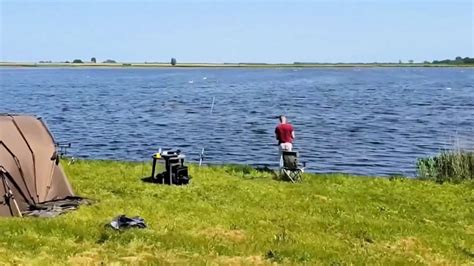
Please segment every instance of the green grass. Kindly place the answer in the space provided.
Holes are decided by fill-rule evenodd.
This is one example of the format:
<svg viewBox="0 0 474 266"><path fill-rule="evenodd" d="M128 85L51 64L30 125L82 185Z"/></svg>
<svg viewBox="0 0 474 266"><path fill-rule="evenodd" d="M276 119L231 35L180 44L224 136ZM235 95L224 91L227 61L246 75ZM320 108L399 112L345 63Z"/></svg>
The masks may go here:
<svg viewBox="0 0 474 266"><path fill-rule="evenodd" d="M191 166L192 182L187 187L165 186L141 182L140 178L150 174L150 164L97 161L81 161L65 167L76 193L95 200L94 204L82 207L77 211L54 218L0 218L0 264L101 264L197 264L246 265L279 263L288 264L324 264L331 265L354 264L421 264L470 264L474 258L474 185L470 182L459 184L438 184L422 180L355 177L340 175L306 175L303 183L293 184L274 180L271 173L259 172L248 167L228 166L199 168ZM138 215L144 218L149 226L145 229L134 229L118 232L105 228L105 224L119 214Z"/></svg>

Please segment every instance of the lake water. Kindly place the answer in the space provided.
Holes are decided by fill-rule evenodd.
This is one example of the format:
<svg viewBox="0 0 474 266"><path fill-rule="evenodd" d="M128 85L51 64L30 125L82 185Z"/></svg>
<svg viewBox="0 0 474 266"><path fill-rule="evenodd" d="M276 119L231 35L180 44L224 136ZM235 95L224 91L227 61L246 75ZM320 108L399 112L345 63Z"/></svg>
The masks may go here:
<svg viewBox="0 0 474 266"><path fill-rule="evenodd" d="M84 158L132 160L151 160L149 156L160 147L180 148L192 162L198 160L201 149L205 147L205 162L216 162L277 165L277 148L274 138L275 116L285 113L296 130L295 147L312 172L341 172L372 175L415 174L416 158L435 154L442 149L453 147L453 143L464 148L474 148L474 69L462 68L373 68L287 69L70 69L0 68L0 112L35 114L44 118L57 140L72 143L71 155ZM214 97L215 102L211 115L211 105Z"/></svg>

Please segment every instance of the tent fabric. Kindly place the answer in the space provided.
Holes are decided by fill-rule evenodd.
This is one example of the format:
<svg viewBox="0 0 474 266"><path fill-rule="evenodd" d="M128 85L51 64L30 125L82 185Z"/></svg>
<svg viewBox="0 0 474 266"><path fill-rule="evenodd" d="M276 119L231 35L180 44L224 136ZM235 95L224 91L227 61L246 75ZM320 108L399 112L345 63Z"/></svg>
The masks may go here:
<svg viewBox="0 0 474 266"><path fill-rule="evenodd" d="M36 205L43 202L61 199L70 196L74 196L72 189L66 177L57 157L55 142L52 135L43 121L39 118L31 116L4 114L0 114L0 216L19 216L18 209L22 212L28 209L29 206ZM9 197L9 189L13 197Z"/></svg>
<svg viewBox="0 0 474 266"><path fill-rule="evenodd" d="M28 210L22 212L24 216L37 217L55 217L62 214L78 209L80 205L87 204L85 205L91 204L91 200L80 197L68 197L59 200L49 201L30 206Z"/></svg>

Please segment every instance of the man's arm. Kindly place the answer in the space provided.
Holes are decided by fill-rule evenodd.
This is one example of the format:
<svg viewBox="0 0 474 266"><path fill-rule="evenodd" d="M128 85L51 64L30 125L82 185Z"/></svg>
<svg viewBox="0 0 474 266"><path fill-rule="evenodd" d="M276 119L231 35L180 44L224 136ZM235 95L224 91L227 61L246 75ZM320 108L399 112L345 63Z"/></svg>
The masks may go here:
<svg viewBox="0 0 474 266"><path fill-rule="evenodd" d="M295 140L295 134L294 129L291 134L293 140L294 138Z"/></svg>

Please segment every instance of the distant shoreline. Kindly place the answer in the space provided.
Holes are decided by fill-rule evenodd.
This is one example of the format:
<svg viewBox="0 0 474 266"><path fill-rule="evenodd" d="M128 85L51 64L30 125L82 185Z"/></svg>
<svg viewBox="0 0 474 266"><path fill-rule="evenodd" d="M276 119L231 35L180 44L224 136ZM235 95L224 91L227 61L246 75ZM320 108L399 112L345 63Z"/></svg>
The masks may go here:
<svg viewBox="0 0 474 266"><path fill-rule="evenodd" d="M474 64L435 64L413 63L333 63L335 64L329 63L314 64L310 63L294 64L278 64L228 63L216 64L218 63L184 63L173 66L168 63L30 63L8 62L0 62L0 67L38 68L164 68L171 69L194 68L345 68L358 67L363 68L372 67L427 67L474 67Z"/></svg>

